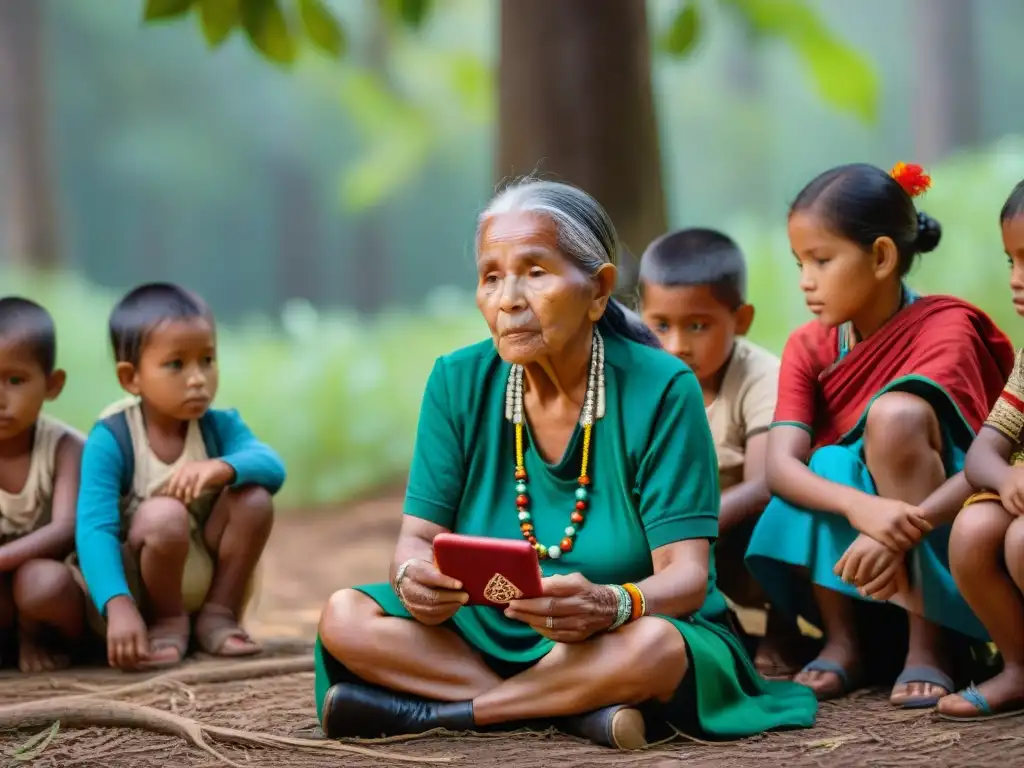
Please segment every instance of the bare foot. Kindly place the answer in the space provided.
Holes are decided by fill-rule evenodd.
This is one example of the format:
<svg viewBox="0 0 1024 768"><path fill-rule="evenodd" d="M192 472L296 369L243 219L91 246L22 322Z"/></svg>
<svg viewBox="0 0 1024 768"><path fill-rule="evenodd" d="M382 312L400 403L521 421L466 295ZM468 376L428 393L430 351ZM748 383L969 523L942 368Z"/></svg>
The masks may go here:
<svg viewBox="0 0 1024 768"><path fill-rule="evenodd" d="M997 675L978 686L963 693L952 693L941 698L937 706L938 713L946 718L961 719L991 716L1013 711L1024 706L1024 667L1007 666ZM977 706L983 702L990 710L986 713L983 707ZM977 701L980 694L981 701Z"/></svg>
<svg viewBox="0 0 1024 768"><path fill-rule="evenodd" d="M23 630L19 634L19 668L22 673L31 674L54 671L68 668L71 662L69 654L62 652L58 652L56 644L44 642L34 634Z"/></svg>
<svg viewBox="0 0 1024 768"><path fill-rule="evenodd" d="M768 678L777 677L791 677L799 672L803 666L813 657L815 643L801 634L795 623L786 622L770 612L766 632L758 645L754 658L755 667L761 675Z"/></svg>
<svg viewBox="0 0 1024 768"><path fill-rule="evenodd" d="M849 693L855 685L860 663L859 653L855 647L841 644L827 642L817 658L812 661L793 677L794 681L810 688L816 695L819 700L833 699Z"/></svg>
<svg viewBox="0 0 1024 768"><path fill-rule="evenodd" d="M148 627L150 649L149 654L139 665L141 669L152 669L172 666L183 660L187 650L190 633L190 619L186 613L175 617L158 619Z"/></svg>

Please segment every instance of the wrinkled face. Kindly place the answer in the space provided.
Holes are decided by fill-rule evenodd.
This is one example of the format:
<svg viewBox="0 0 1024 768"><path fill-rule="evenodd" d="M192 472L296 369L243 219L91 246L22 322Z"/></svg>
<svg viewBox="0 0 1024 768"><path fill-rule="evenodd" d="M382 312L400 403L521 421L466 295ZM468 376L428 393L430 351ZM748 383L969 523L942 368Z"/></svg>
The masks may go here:
<svg viewBox="0 0 1024 768"><path fill-rule="evenodd" d="M138 366L127 363L118 363L118 376L123 388L140 397L154 410L167 418L188 421L200 418L209 407L216 394L219 378L216 360L215 331L210 321L204 318L166 322L152 329L147 335Z"/></svg>
<svg viewBox="0 0 1024 768"><path fill-rule="evenodd" d="M1005 251L1008 257L1011 269L1010 278L1010 285L1014 307L1019 316L1024 316L1024 215L1018 215L1002 223L1002 234Z"/></svg>
<svg viewBox="0 0 1024 768"><path fill-rule="evenodd" d="M642 319L659 339L664 349L690 366L702 383L712 380L725 364L731 352L735 335L747 333L752 315L752 307L745 305L734 312L715 297L709 285L681 286L666 286L647 282L643 286Z"/></svg>
<svg viewBox="0 0 1024 768"><path fill-rule="evenodd" d="M495 215L486 221L481 229L477 265L478 273L477 304L488 325L500 356L506 361L526 365L544 357L556 356L588 337L592 326L602 315L615 278L614 266L606 265L594 276L588 275L559 251L557 226L548 218L534 213L513 212Z"/></svg>
<svg viewBox="0 0 1024 768"><path fill-rule="evenodd" d="M0 441L16 437L32 427L38 418L45 401L55 399L61 392L65 379L64 371L57 370L48 377L32 352L31 346L22 339L0 339Z"/></svg>
<svg viewBox="0 0 1024 768"><path fill-rule="evenodd" d="M809 309L826 326L836 326L853 319L871 305L881 282L891 276L892 265L882 265L856 243L834 233L813 211L798 211L789 218L788 233L791 247L800 269L800 286Z"/></svg>

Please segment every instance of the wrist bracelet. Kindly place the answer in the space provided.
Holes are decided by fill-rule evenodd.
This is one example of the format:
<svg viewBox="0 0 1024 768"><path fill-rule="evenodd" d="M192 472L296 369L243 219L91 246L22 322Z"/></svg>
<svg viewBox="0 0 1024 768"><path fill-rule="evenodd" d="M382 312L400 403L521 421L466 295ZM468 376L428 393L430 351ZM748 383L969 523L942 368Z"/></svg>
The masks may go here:
<svg viewBox="0 0 1024 768"><path fill-rule="evenodd" d="M636 584L629 583L622 585L631 598L631 621L635 620L647 614L647 608L645 596Z"/></svg>
<svg viewBox="0 0 1024 768"><path fill-rule="evenodd" d="M616 584L608 585L615 593L617 600L617 609L615 618L608 631L612 631L620 627L627 622L630 618L632 610L632 602L629 594L624 587Z"/></svg>
<svg viewBox="0 0 1024 768"><path fill-rule="evenodd" d="M400 602L405 606L405 601L401 591L401 584L405 577L408 569L412 563L417 559L415 558L410 558L404 562L398 567L393 584L393 588Z"/></svg>

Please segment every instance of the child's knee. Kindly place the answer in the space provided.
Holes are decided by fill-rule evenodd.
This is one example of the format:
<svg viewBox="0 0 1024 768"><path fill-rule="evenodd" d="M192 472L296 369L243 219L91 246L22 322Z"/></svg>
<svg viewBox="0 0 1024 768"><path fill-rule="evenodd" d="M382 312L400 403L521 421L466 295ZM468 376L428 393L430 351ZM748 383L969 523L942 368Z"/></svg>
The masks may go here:
<svg viewBox="0 0 1024 768"><path fill-rule="evenodd" d="M227 499L232 525L241 525L256 531L269 531L273 523L273 500L271 495L265 488L258 486L246 486L241 488L229 490Z"/></svg>
<svg viewBox="0 0 1024 768"><path fill-rule="evenodd" d="M15 571L13 581L13 595L18 611L35 616L49 613L51 609L64 601L68 595L76 593L78 588L68 567L63 563L55 560L35 559L25 563Z"/></svg>
<svg viewBox="0 0 1024 768"><path fill-rule="evenodd" d="M903 392L889 392L878 397L870 407L865 424L865 434L866 446L873 455L889 463L918 462L922 450L941 448L941 435L938 419L932 407L922 398Z"/></svg>
<svg viewBox="0 0 1024 768"><path fill-rule="evenodd" d="M964 508L954 521L950 536L949 552L952 567L970 570L978 559L989 560L991 555L1001 550L1013 518L1000 504L993 502L980 502Z"/></svg>
<svg viewBox="0 0 1024 768"><path fill-rule="evenodd" d="M142 546L153 547L187 548L190 534L188 508L178 499L164 497L150 498L141 503L133 516L128 540L136 550Z"/></svg>
<svg viewBox="0 0 1024 768"><path fill-rule="evenodd" d="M1004 554L1006 561L1011 563L1021 561L1024 557L1024 518L1018 517L1014 517L1007 528L1004 539Z"/></svg>

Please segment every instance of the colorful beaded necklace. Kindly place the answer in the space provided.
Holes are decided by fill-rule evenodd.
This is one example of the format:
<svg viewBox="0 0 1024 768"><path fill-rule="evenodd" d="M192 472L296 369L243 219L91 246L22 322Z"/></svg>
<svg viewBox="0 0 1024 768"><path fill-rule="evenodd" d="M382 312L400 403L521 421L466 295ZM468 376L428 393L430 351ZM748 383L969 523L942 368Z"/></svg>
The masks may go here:
<svg viewBox="0 0 1024 768"><path fill-rule="evenodd" d="M529 511L528 478L524 463L523 444L524 411L523 402L523 365L513 365L510 371L506 391L506 418L515 425L515 460L516 506L522 535L535 549L539 559L558 559L564 553L571 551L578 532L584 522L589 500L590 479L588 473L593 424L605 415L604 341L595 327L594 331L586 395L579 422L583 428L583 441L581 466L575 497L575 508L570 517L570 525L565 528L563 537L557 545L545 546L537 541L531 512Z"/></svg>

